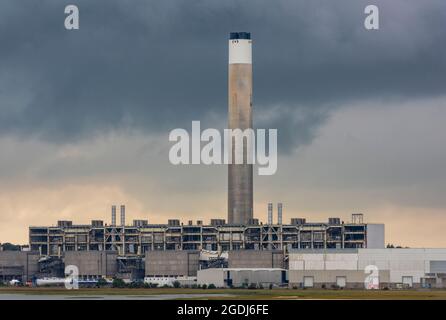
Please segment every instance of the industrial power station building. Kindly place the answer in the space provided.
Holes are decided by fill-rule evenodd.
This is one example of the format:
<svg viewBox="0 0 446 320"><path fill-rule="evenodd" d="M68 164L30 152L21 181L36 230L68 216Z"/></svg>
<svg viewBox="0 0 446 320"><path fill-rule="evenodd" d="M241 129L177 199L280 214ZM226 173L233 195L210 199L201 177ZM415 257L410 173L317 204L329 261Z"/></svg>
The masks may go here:
<svg viewBox="0 0 446 320"><path fill-rule="evenodd" d="M320 249L384 248L384 225L364 223L362 214L352 214L352 221L345 222L338 218L331 218L325 223L308 222L302 218L292 218L290 224L273 223L271 209L268 215L268 223L264 224L257 220L247 225L227 225L223 219L212 219L210 224L205 225L200 221L184 224L177 220L169 220L167 224L149 224L147 220L134 220L132 225L125 225L125 207L121 206L121 218L118 224L116 217L116 207L112 206L112 224L108 225L100 220L94 220L88 225L77 225L69 221L60 221L54 226L29 226L29 250L35 256L33 269L36 276L47 276L60 275L65 265L74 265L78 267L80 276L87 278L116 277L135 279L146 277L198 277L198 270L217 268L230 268L234 269L231 275L235 276L242 269L245 274L249 268L286 270L288 263L288 253L295 250ZM30 269L24 266L20 270L16 268L16 277L29 278L30 272L23 273L18 271ZM278 216L276 221L282 221L282 217Z"/></svg>
<svg viewBox="0 0 446 320"><path fill-rule="evenodd" d="M337 218L330 218L326 223L309 223L305 219L293 218L290 224L262 224L257 221L250 225L233 225L227 224L221 219L212 219L210 224L205 225L200 221L183 224L178 220L169 220L167 224L150 224L145 220L135 220L133 225L106 225L102 220L93 220L90 225L76 225L69 221L59 221L56 226L33 226L29 228L29 242L31 251L35 251L45 256L60 257L64 252L79 251L116 251L119 255L128 257L141 256L150 251L177 250L207 250L214 251L253 250L327 249L360 248L384 248L384 224L368 224L363 222L362 215L354 214L351 222L344 222ZM125 223L125 212L121 222Z"/></svg>
<svg viewBox="0 0 446 320"><path fill-rule="evenodd" d="M66 266L77 266L81 278L95 279L102 278L144 279L148 281L167 284L180 279L182 283L211 284L221 287L256 285L256 286L325 287L381 288L386 287L444 287L446 283L446 249L385 249L384 224L364 223L362 214L353 214L351 221L345 222L338 218L330 218L325 222L308 222L302 218L292 218L289 223L283 223L281 202L277 206L278 212L277 221L273 223L273 204L268 204L268 221L262 224L253 214L253 164L228 164L228 220L211 219L209 225L201 221L182 223L177 219L171 219L165 224L152 224L145 220L134 220L132 224L126 223L125 205L120 207L120 222L117 221L117 206L112 207L110 225L101 220L94 220L89 224L75 224L71 221L60 221L54 226L29 226L29 251L0 251L0 280L19 279L23 281L45 277L62 277ZM250 33L239 32L230 34L229 45L228 107L229 129L252 129L252 42ZM251 152L251 146L244 144L243 153Z"/></svg>
<svg viewBox="0 0 446 320"><path fill-rule="evenodd" d="M64 268L69 265L78 267L80 277L84 279L113 278L134 279L145 279L149 282L172 284L174 280L186 285L213 285L220 287L272 286L287 286L293 288L411 288L442 288L446 286L446 249L385 249L384 225L364 223L362 214L353 214L351 221L345 222L337 218L331 218L325 223L312 223L300 218L293 218L290 224L272 223L272 212L268 212L268 223L264 224L257 221L253 224L243 225L229 225L219 218L206 225L201 222L183 224L176 220L171 220L166 224L150 224L145 220L134 220L132 225L125 225L125 207L121 208L120 224L116 220L116 207L112 207L112 220L114 224L106 225L103 221L95 220L89 225L76 225L69 221L59 221L56 226L33 226L29 228L30 252L0 252L0 280L17 279L25 281L35 278L63 276Z"/></svg>

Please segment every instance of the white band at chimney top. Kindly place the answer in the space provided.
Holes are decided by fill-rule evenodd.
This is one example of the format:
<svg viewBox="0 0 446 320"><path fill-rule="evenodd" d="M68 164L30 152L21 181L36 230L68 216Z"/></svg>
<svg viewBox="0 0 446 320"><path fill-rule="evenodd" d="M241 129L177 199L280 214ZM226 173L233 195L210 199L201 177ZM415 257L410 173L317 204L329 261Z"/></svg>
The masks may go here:
<svg viewBox="0 0 446 320"><path fill-rule="evenodd" d="M233 39L229 41L229 64L252 64L252 40L242 39Z"/></svg>

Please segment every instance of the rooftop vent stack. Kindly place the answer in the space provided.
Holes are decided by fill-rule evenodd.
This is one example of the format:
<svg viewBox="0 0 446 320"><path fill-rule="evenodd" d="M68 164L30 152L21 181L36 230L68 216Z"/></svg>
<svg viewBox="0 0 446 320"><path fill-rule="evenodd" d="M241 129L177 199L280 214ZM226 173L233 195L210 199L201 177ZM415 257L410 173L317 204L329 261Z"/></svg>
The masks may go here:
<svg viewBox="0 0 446 320"><path fill-rule="evenodd" d="M133 220L133 226L136 227L144 227L148 225L148 220L144 220L136 219L138 220Z"/></svg>
<svg viewBox="0 0 446 320"><path fill-rule="evenodd" d="M306 223L306 219L304 218L292 218L291 221L291 225L301 225Z"/></svg>
<svg viewBox="0 0 446 320"><path fill-rule="evenodd" d="M271 225L273 224L273 205L272 203L268 203L268 224Z"/></svg>
<svg viewBox="0 0 446 320"><path fill-rule="evenodd" d="M363 224L363 214L361 213L353 213L352 216L352 223L355 224Z"/></svg>
<svg viewBox="0 0 446 320"><path fill-rule="evenodd" d="M125 205L121 205L120 208L120 214L121 226L125 226Z"/></svg>
<svg viewBox="0 0 446 320"><path fill-rule="evenodd" d="M223 219L211 219L210 223L212 227L213 226L220 226L225 225L225 220Z"/></svg>
<svg viewBox="0 0 446 320"><path fill-rule="evenodd" d="M278 224L281 225L282 225L282 210L283 206L282 203L278 203L277 207L278 209Z"/></svg>
<svg viewBox="0 0 446 320"><path fill-rule="evenodd" d="M72 226L72 221L62 220L61 220L57 222L57 226L62 228L64 227L68 227Z"/></svg>
<svg viewBox="0 0 446 320"><path fill-rule="evenodd" d="M340 218L334 217L330 218L329 217L328 224L331 225L340 225Z"/></svg>
<svg viewBox="0 0 446 320"><path fill-rule="evenodd" d="M259 225L259 220L256 218L251 218L253 219L249 219L249 225Z"/></svg>
<svg viewBox="0 0 446 320"><path fill-rule="evenodd" d="M91 224L93 228L94 227L103 227L103 221L101 220L92 220Z"/></svg>
<svg viewBox="0 0 446 320"><path fill-rule="evenodd" d="M176 219L169 219L168 222L168 226L180 226L180 220Z"/></svg>
<svg viewBox="0 0 446 320"><path fill-rule="evenodd" d="M112 205L111 212L111 224L112 226L116 226L116 205Z"/></svg>

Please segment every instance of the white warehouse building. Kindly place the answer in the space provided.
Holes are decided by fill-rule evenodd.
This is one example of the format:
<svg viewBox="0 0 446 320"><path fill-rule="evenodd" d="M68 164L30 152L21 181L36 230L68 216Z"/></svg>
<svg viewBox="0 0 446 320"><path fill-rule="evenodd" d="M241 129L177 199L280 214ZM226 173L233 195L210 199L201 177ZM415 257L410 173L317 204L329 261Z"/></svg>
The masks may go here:
<svg viewBox="0 0 446 320"><path fill-rule="evenodd" d="M212 284L219 288L226 287L239 287L253 285L267 287L270 285L280 286L286 282L286 270L279 268L212 268L206 269L198 270L197 277L197 283L200 285L208 285Z"/></svg>
<svg viewBox="0 0 446 320"><path fill-rule="evenodd" d="M335 287L360 288L409 288L413 287L440 288L446 287L446 249L396 249L381 249L305 250L289 252L289 287L312 287L319 288L324 287L328 288Z"/></svg>

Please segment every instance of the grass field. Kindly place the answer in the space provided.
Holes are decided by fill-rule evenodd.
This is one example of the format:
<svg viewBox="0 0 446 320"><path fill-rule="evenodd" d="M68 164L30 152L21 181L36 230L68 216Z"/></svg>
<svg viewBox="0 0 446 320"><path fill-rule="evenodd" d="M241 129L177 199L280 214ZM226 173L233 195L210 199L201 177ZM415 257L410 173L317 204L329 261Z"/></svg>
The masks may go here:
<svg viewBox="0 0 446 320"><path fill-rule="evenodd" d="M18 294L35 295L42 294L46 295L99 296L117 295L124 296L162 295L167 294L173 295L178 294L211 294L216 296L208 296L202 299L261 299L271 300L280 299L364 299L384 299L388 300L407 299L425 299L446 300L446 290L398 290L376 291L354 290L303 290L285 289L261 290L239 289L183 289L167 288L145 289L125 289L107 288L68 290L61 288L22 288L6 287L0 289L0 299L2 294Z"/></svg>

